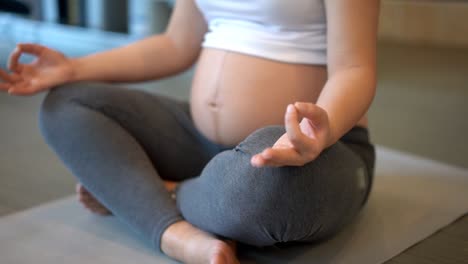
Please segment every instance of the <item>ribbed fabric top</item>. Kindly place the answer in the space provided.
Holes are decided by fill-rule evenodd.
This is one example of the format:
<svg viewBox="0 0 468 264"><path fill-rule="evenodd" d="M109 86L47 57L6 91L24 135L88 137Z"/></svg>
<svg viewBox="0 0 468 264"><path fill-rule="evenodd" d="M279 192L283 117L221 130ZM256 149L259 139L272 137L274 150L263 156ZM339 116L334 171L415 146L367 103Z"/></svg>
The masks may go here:
<svg viewBox="0 0 468 264"><path fill-rule="evenodd" d="M284 62L310 64L326 64L326 18L323 0L196 0L198 7L203 14L209 26L209 31L205 36L202 46L233 51L280 61Z"/></svg>

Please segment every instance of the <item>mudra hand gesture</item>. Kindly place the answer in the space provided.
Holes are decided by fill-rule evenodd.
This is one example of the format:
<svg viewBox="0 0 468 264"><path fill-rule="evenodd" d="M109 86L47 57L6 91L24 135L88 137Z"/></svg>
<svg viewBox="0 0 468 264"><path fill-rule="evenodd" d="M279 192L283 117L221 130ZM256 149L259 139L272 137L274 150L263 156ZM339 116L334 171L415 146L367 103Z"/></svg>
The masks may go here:
<svg viewBox="0 0 468 264"><path fill-rule="evenodd" d="M251 164L256 167L271 166L277 167L284 166L301 166L315 159L329 144L331 138L331 134L327 112L322 108L312 103L304 103L303 102L288 105L285 115L285 123L286 133L279 138L272 147L266 149L260 153L252 157ZM300 117L302 119L299 123Z"/></svg>
<svg viewBox="0 0 468 264"><path fill-rule="evenodd" d="M0 91L5 91L13 95L32 95L42 91L56 86L68 82L72 76L73 70L71 60L61 53L52 49L36 44L19 44L12 53L9 60L8 65L10 73L0 69ZM26 64L19 63L19 59L22 54L30 54L36 57L33 62Z"/></svg>

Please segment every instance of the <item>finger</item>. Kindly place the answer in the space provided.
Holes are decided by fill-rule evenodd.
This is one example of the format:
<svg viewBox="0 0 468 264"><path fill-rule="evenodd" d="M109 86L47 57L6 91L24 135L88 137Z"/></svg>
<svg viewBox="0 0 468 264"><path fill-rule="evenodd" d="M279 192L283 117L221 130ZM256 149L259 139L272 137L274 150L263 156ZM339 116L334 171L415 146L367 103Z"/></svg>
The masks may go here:
<svg viewBox="0 0 468 264"><path fill-rule="evenodd" d="M263 157L259 154L256 154L258 155L254 155L251 159L250 162L253 167L261 167L265 166L265 162L266 163Z"/></svg>
<svg viewBox="0 0 468 264"><path fill-rule="evenodd" d="M258 154L253 157L251 162L253 166L257 167L270 166L278 167L283 166L300 166L304 165L306 161L303 156L296 151L292 148L277 149L267 148L262 153Z"/></svg>
<svg viewBox="0 0 468 264"><path fill-rule="evenodd" d="M0 83L0 90L5 91L9 91L7 90L11 89L11 85L6 83Z"/></svg>
<svg viewBox="0 0 468 264"><path fill-rule="evenodd" d="M35 92L37 91L31 89L28 87L19 87L19 88L15 86L9 89L8 92L9 94L19 96L25 96L32 95L38 92Z"/></svg>
<svg viewBox="0 0 468 264"><path fill-rule="evenodd" d="M282 149L268 149L263 153L262 153L265 158L266 158L266 162L267 164L271 164L273 166L301 166L305 163L305 159L303 155L292 148L284 148Z"/></svg>
<svg viewBox="0 0 468 264"><path fill-rule="evenodd" d="M14 80L12 76L5 71L1 69L0 70L0 80L2 80L6 82L10 82L8 83L14 82Z"/></svg>
<svg viewBox="0 0 468 264"><path fill-rule="evenodd" d="M18 44L17 48L18 47L20 51L20 52L29 54L37 56L39 56L41 55L43 51L47 49L46 47L38 44L28 43L21 43L23 44Z"/></svg>
<svg viewBox="0 0 468 264"><path fill-rule="evenodd" d="M325 122L329 119L328 118L326 111L322 108L316 105L317 104L310 103L296 102L294 105L299 113L303 116L312 121L313 126L320 126Z"/></svg>
<svg viewBox="0 0 468 264"><path fill-rule="evenodd" d="M20 82L24 79L23 78L20 74L15 73L11 73L10 76L12 78L13 82Z"/></svg>
<svg viewBox="0 0 468 264"><path fill-rule="evenodd" d="M285 126L289 141L291 142L294 148L301 152L307 151L307 147L306 136L302 133L298 119L298 114L296 109L294 105L288 105L285 117Z"/></svg>
<svg viewBox="0 0 468 264"><path fill-rule="evenodd" d="M22 52L20 48L18 46L12 53L10 56L8 60L8 69L13 72L18 72L20 67L19 66L19 59L21 55Z"/></svg>
<svg viewBox="0 0 468 264"><path fill-rule="evenodd" d="M35 94L39 92L40 85L38 81L34 80L28 80L17 83L8 90L8 93L12 95L22 96L26 96Z"/></svg>

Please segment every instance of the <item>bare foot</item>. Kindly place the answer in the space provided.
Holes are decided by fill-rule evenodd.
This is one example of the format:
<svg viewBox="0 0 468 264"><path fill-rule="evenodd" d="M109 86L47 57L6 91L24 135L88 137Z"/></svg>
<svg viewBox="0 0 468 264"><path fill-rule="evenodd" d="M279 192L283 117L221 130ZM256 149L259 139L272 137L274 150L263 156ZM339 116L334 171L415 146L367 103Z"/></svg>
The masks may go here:
<svg viewBox="0 0 468 264"><path fill-rule="evenodd" d="M110 211L95 198L81 183L77 183L76 186L76 192L78 196L78 199L83 206L92 212L101 215L105 216L108 215L112 215L112 212ZM174 190L177 186L177 182L168 181L164 181L164 184L167 190L170 191Z"/></svg>
<svg viewBox="0 0 468 264"><path fill-rule="evenodd" d="M169 226L163 234L161 244L161 249L166 255L184 263L195 264L238 264L241 263L237 260L235 252L235 242L230 241L228 242L220 240L208 233L196 228L186 221L180 221Z"/></svg>
<svg viewBox="0 0 468 264"><path fill-rule="evenodd" d="M101 215L105 216L106 215L112 215L112 213L93 196L81 183L77 183L76 186L76 192L78 195L78 199L81 204L86 208L92 212Z"/></svg>

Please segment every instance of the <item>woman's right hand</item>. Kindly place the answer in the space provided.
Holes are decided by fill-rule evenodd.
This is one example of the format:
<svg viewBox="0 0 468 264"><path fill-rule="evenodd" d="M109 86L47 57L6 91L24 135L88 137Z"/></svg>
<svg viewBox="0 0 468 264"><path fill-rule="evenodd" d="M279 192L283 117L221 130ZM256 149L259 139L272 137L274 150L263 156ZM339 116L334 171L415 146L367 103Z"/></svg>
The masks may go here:
<svg viewBox="0 0 468 264"><path fill-rule="evenodd" d="M8 66L10 73L0 69L0 91L6 91L10 94L15 95L32 95L37 93L71 81L74 71L74 67L72 61L63 54L55 50L36 44L18 44L16 49L11 54L9 59ZM24 53L32 55L36 57L34 61L28 64L23 64L19 63L20 56Z"/></svg>

